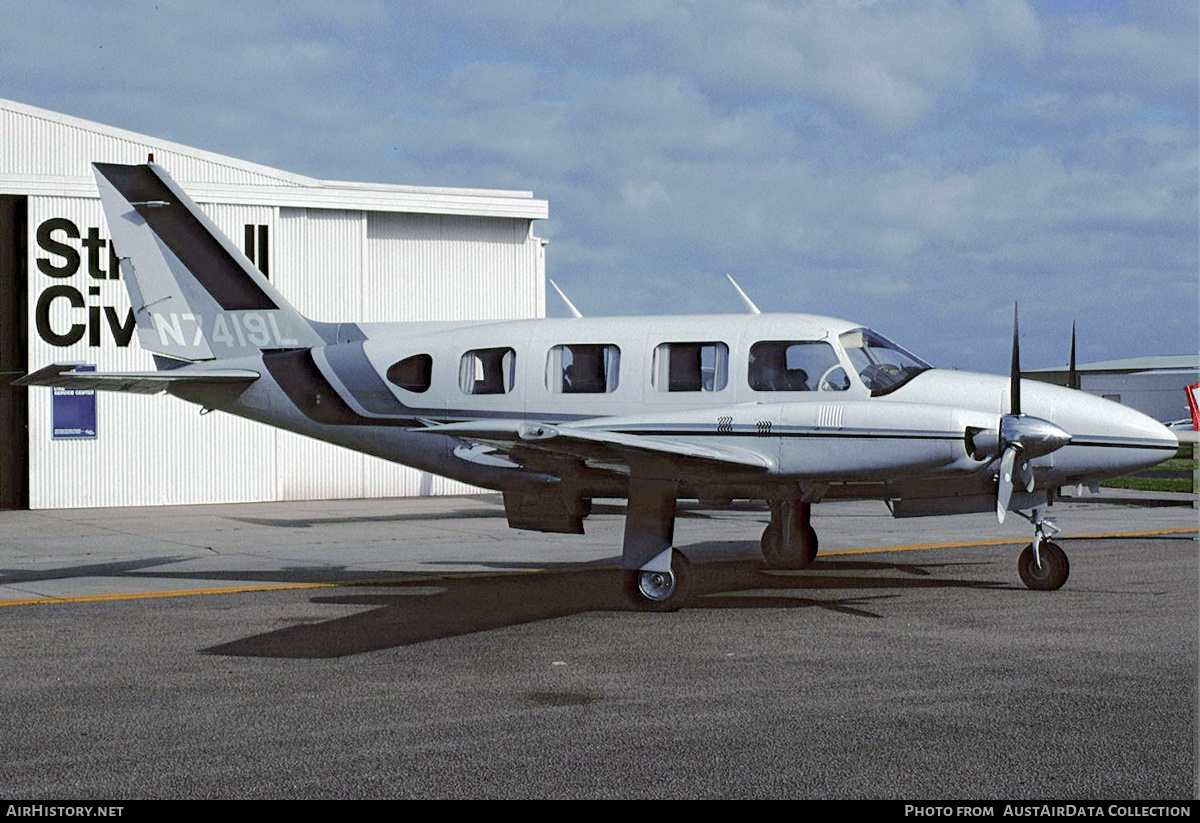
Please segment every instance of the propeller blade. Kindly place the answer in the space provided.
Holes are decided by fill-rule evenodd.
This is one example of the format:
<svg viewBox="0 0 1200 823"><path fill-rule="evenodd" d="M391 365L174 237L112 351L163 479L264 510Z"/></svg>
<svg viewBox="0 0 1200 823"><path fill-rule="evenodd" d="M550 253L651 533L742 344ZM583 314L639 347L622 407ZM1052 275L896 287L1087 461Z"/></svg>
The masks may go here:
<svg viewBox="0 0 1200 823"><path fill-rule="evenodd" d="M1014 302L1014 311L1013 334L1010 376L1010 403L1009 414L1016 416L1021 415L1020 377L1019 332L1018 305Z"/></svg>
<svg viewBox="0 0 1200 823"><path fill-rule="evenodd" d="M1079 389L1080 387L1078 374L1076 364L1076 326L1073 321L1072 331L1070 356L1068 378L1068 387L1072 389Z"/></svg>
<svg viewBox="0 0 1200 823"><path fill-rule="evenodd" d="M1034 476L1029 460L1022 460L1017 467L1016 476L1020 481L1026 492L1032 492L1034 489Z"/></svg>
<svg viewBox="0 0 1200 823"><path fill-rule="evenodd" d="M1009 446L1005 450L1001 459L997 495L997 517L999 524L1004 522L1013 490L1013 472L1016 457L1019 447Z"/></svg>

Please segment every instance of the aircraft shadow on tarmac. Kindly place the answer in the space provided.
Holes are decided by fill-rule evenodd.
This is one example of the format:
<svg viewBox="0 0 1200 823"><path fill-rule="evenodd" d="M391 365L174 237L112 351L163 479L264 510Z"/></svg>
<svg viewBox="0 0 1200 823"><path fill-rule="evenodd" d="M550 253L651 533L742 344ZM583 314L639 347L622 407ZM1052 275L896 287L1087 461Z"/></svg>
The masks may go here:
<svg viewBox="0 0 1200 823"><path fill-rule="evenodd" d="M465 509L461 508L439 513L431 512L398 513L382 515L363 515L336 517L323 514L306 517L293 517L289 518L273 517L227 516L227 519L252 525L285 528L310 528L314 526L324 526L371 523L418 522L473 519L494 519L503 520L505 516L502 508L473 508Z"/></svg>
<svg viewBox="0 0 1200 823"><path fill-rule="evenodd" d="M324 658L351 655L593 611L634 611L621 592L621 570L581 567L560 571L403 581L392 584L403 589L393 594L386 591L387 584L378 584L371 593L312 597L312 603L363 606L368 610L318 623L305 623L204 649L204 654L282 658ZM805 571L783 572L766 570L761 559L736 559L693 563L691 597L684 609L816 608L862 618L880 619L884 616L867 608L874 602L896 597L905 589L955 587L992 589L1009 587L1009 582L935 578L930 571L944 564L904 564L838 559L819 560ZM821 597L821 593L856 592L846 597Z"/></svg>
<svg viewBox="0 0 1200 823"><path fill-rule="evenodd" d="M137 573L160 566L172 564L188 559L181 556L165 556L129 560L42 569L0 569L0 585L11 586L53 580L64 580L93 577L113 578L139 576Z"/></svg>
<svg viewBox="0 0 1200 823"><path fill-rule="evenodd" d="M86 578L101 578L151 580L194 580L209 587L213 581L227 581L238 584L250 583L277 584L350 584L378 581L382 575L380 571L348 570L343 567L326 565L310 566L294 566L256 571L239 569L235 570L174 571L163 567L196 559L188 556L162 556L135 560L35 569L0 569L0 585L10 586L44 581Z"/></svg>

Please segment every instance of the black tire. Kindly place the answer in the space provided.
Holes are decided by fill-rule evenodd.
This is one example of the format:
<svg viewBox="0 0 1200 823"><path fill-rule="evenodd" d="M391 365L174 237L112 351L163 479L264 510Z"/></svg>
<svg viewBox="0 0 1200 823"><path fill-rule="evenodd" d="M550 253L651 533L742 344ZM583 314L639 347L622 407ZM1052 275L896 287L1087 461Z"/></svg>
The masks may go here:
<svg viewBox="0 0 1200 823"><path fill-rule="evenodd" d="M794 551L784 552L782 548L782 526L773 520L764 530L761 540L761 549L768 568L789 570L809 568L813 563L818 553L818 538L814 528L810 525L804 528L804 539L800 541L793 541Z"/></svg>
<svg viewBox="0 0 1200 823"><path fill-rule="evenodd" d="M810 525L805 528L805 538L803 542L801 550L797 552L793 559L795 565L791 568L808 568L814 563L818 553L819 547L819 543L817 534L814 528Z"/></svg>
<svg viewBox="0 0 1200 823"><path fill-rule="evenodd" d="M762 554L769 568L781 568L782 558L780 549L782 529L777 521L773 520L765 527L760 542Z"/></svg>
<svg viewBox="0 0 1200 823"><path fill-rule="evenodd" d="M674 548L672 551L671 568L669 572L655 572L639 570L625 570L624 575L624 585L627 596L634 606L642 610L651 611L675 611L683 606L687 598L691 581L690 563L685 555Z"/></svg>
<svg viewBox="0 0 1200 823"><path fill-rule="evenodd" d="M1056 590L1062 587L1069 577L1069 561L1064 551L1057 544L1044 540L1040 545L1041 569L1035 567L1032 545L1027 546L1021 553L1018 563L1018 569L1021 580L1029 589L1045 591Z"/></svg>

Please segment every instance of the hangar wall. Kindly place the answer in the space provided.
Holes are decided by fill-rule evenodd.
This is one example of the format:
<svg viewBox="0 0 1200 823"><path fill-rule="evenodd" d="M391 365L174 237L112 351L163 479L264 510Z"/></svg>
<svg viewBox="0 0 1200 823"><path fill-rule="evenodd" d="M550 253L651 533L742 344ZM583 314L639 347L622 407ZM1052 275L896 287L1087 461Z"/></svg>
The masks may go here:
<svg viewBox="0 0 1200 823"><path fill-rule="evenodd" d="M23 297L27 317L25 362L29 371L53 362L87 362L102 370L152 370L152 357L138 346L128 299L113 252L89 165L93 161L138 163L150 153L303 314L324 321L484 320L544 316L544 245L532 232L532 221L547 216L546 204L529 193L323 182L0 100L0 197L22 197L27 204L25 284L0 286ZM471 487L220 413L199 416L197 407L171 397L96 392L96 436L56 440L52 430L54 389L25 389L28 454L27 502L30 508L117 506L463 493Z"/></svg>
<svg viewBox="0 0 1200 823"><path fill-rule="evenodd" d="M1194 368L1190 370L1177 369L1138 373L1080 374L1080 388L1092 394L1114 400L1137 409L1161 422L1167 423L1186 419L1190 416L1186 398L1186 387L1200 381L1200 373Z"/></svg>
<svg viewBox="0 0 1200 823"><path fill-rule="evenodd" d="M1200 356L1192 355L1155 355L1107 361L1077 364L1078 387L1085 392L1122 403L1166 424L1191 418L1187 397L1187 387L1200 381ZM1069 369L1055 367L1022 372L1024 376L1061 386L1070 386Z"/></svg>

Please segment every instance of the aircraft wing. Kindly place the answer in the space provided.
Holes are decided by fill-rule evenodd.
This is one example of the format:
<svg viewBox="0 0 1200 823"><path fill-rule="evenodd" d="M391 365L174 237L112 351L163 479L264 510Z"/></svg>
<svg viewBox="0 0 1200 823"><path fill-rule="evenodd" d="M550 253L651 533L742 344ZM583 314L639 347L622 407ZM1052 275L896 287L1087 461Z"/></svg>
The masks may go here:
<svg viewBox="0 0 1200 823"><path fill-rule="evenodd" d="M117 391L142 394L155 394L183 385L202 387L231 387L247 385L260 377L259 372L243 369L227 369L193 370L183 369L146 372L107 372L77 371L78 363L56 363L48 366L16 380L11 384L18 386L30 385Z"/></svg>
<svg viewBox="0 0 1200 823"><path fill-rule="evenodd" d="M775 465L767 456L750 451L719 445L702 445L682 440L670 440L659 437L632 435L600 429L511 420L495 420L446 424L420 430L424 432L453 435L463 440L492 446L519 459L522 452L533 451L610 466L623 466L650 461L666 462L677 466L710 471L739 470L768 473Z"/></svg>

